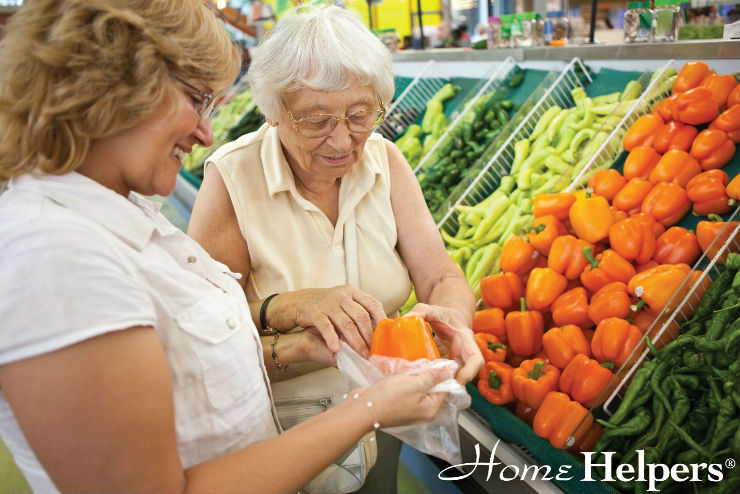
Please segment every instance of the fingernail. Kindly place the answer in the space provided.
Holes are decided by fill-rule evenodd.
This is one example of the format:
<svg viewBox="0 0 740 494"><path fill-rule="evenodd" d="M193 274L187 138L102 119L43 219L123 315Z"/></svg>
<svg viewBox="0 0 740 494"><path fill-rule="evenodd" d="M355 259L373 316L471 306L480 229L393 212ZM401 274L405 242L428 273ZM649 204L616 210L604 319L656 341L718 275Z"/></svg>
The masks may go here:
<svg viewBox="0 0 740 494"><path fill-rule="evenodd" d="M367 359L370 355L370 352L366 349L362 351L362 353L363 357Z"/></svg>

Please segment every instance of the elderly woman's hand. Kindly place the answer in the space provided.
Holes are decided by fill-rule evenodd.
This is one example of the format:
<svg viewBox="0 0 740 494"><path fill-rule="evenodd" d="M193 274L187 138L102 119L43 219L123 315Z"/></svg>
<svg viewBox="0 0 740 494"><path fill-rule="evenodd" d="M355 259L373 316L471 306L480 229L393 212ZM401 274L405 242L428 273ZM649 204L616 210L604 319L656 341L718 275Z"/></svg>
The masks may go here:
<svg viewBox="0 0 740 494"><path fill-rule="evenodd" d="M472 329L468 328L464 317L458 310L440 306L417 303L407 315L418 315L427 321L432 327L435 333L441 353L452 359L463 361L461 367L454 378L462 384L472 381L478 374L484 364L484 360L479 348L475 341Z"/></svg>
<svg viewBox="0 0 740 494"><path fill-rule="evenodd" d="M314 328L321 336L330 351L336 353L340 347L340 338L343 338L358 354L368 357L373 329L378 322L386 317L382 304L374 297L348 284L327 289L305 289L281 294L280 307L286 308L281 314L275 313L280 320L280 327L293 327ZM283 321L287 317L290 321Z"/></svg>

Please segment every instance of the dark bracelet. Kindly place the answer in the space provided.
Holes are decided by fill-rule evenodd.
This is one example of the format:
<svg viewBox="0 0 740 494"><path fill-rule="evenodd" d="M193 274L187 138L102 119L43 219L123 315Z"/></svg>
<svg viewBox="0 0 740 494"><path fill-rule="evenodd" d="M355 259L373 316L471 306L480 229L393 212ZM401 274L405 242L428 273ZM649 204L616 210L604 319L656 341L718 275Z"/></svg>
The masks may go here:
<svg viewBox="0 0 740 494"><path fill-rule="evenodd" d="M261 305L259 317L260 317L260 323L262 332L267 333L272 333L276 331L268 325L266 319L266 312L269 302L279 294L276 293L272 294L265 299Z"/></svg>

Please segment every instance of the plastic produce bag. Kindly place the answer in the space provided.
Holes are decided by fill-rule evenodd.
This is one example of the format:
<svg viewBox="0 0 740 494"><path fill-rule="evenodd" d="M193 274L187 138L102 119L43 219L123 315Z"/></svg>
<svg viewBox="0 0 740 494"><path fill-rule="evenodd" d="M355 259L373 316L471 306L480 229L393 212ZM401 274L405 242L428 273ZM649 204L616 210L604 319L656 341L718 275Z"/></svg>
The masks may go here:
<svg viewBox="0 0 740 494"><path fill-rule="evenodd" d="M412 362L402 359L373 355L367 360L361 357L343 341L336 358L338 369L351 380L354 386L366 387L388 376L398 374L412 374L433 369L442 369L449 374L449 378L435 385L429 392L443 392L448 394L437 415L432 422L407 426L381 428L385 432L391 434L421 452L435 456L453 465L462 464L459 439L458 418L459 411L471 405L471 399L464 386L453 378L459 367L458 363L452 360L444 359L429 360L421 359Z"/></svg>

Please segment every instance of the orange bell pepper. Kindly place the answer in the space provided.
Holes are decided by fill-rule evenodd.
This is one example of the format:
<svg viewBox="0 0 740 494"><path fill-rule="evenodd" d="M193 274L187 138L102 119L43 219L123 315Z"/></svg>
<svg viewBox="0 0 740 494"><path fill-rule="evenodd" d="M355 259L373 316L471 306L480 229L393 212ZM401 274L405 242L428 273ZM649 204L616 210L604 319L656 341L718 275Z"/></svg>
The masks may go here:
<svg viewBox="0 0 740 494"><path fill-rule="evenodd" d="M723 167L731 160L735 152L735 145L727 136L723 131L716 129L706 129L698 134L691 147L691 156L698 160L701 168L705 170Z"/></svg>
<svg viewBox="0 0 740 494"><path fill-rule="evenodd" d="M699 86L712 72L706 63L699 61L694 62L689 62L684 65L679 72L672 86L672 94L678 94Z"/></svg>
<svg viewBox="0 0 740 494"><path fill-rule="evenodd" d="M570 399L565 393L553 391L546 395L540 407L536 412L533 423L533 430L539 436L547 439L554 448L559 449L581 443L593 424L593 416L579 403Z"/></svg>
<svg viewBox="0 0 740 494"><path fill-rule="evenodd" d="M515 399L511 385L513 369L510 365L502 362L490 361L485 364L479 373L477 385L478 389L482 396L495 405L503 405L515 401Z"/></svg>
<svg viewBox="0 0 740 494"><path fill-rule="evenodd" d="M740 84L734 88L728 96L728 98L726 104L728 108L740 103Z"/></svg>
<svg viewBox="0 0 740 494"><path fill-rule="evenodd" d="M688 198L694 203L693 208L694 214L698 216L705 216L709 214L724 214L729 212L737 203L736 199L732 199L728 196L726 186L729 182L729 177L722 169L710 169L696 176L687 184L686 189Z"/></svg>
<svg viewBox="0 0 740 494"><path fill-rule="evenodd" d="M533 198L533 214L535 218L547 215L553 215L562 221L567 220L569 211L576 199L575 195L571 193L555 193L553 194L539 194Z"/></svg>
<svg viewBox="0 0 740 494"><path fill-rule="evenodd" d="M601 394L604 392L614 376L608 365L603 366L598 361L583 354L577 354L573 358L562 372L559 383L560 390L568 395L576 401L588 407L595 405Z"/></svg>
<svg viewBox="0 0 740 494"><path fill-rule="evenodd" d="M636 219L628 218L615 224L610 228L609 235L610 247L625 259L629 260L633 260L637 263L643 263L651 259L655 250L655 244L656 240L652 228L647 224Z"/></svg>
<svg viewBox="0 0 740 494"><path fill-rule="evenodd" d="M685 190L677 184L665 182L662 182L655 185L645 198L641 207L641 211L650 215L657 221L667 227L677 223L692 207Z"/></svg>
<svg viewBox="0 0 740 494"><path fill-rule="evenodd" d="M485 333L492 334L499 338L499 340L505 343L507 338L506 335L506 328L505 324L504 313L502 309L495 307L480 310L475 312L472 327L474 333Z"/></svg>
<svg viewBox="0 0 740 494"><path fill-rule="evenodd" d="M603 320L597 325L591 345L592 352L595 359L601 363L612 362L618 367L625 363L632 355L631 361L635 361L643 348L638 349L634 354L633 350L639 346L644 347L643 334L636 326L623 319L614 317L610 317Z"/></svg>
<svg viewBox="0 0 740 494"><path fill-rule="evenodd" d="M650 228L654 235L656 239L665 231L665 227L660 223L658 222L649 214L640 212L632 215L631 214L630 218L639 222Z"/></svg>
<svg viewBox="0 0 740 494"><path fill-rule="evenodd" d="M629 128L624 137L622 142L624 149L628 152L639 146L652 146L654 140L658 133L664 126L663 120L660 116L653 114L647 114L639 117Z"/></svg>
<svg viewBox="0 0 740 494"><path fill-rule="evenodd" d="M580 279L584 287L594 293L604 286L615 281L620 281L627 283L636 273L635 269L632 264L615 251L611 249L606 250L594 257L591 253L591 248L584 248L584 254L589 263L581 274Z"/></svg>
<svg viewBox="0 0 740 494"><path fill-rule="evenodd" d="M646 303L651 311L657 314L663 309L676 292L692 269L686 264L680 263L678 264L672 264L660 265L636 274L628 283L628 290L632 295Z"/></svg>
<svg viewBox="0 0 740 494"><path fill-rule="evenodd" d="M604 433L604 428L601 424L593 422L581 439L568 448L568 451L575 455L577 458L579 454L593 451L594 447L596 443Z"/></svg>
<svg viewBox="0 0 740 494"><path fill-rule="evenodd" d="M697 87L682 93L676 98L674 106L674 120L678 120L683 123L693 125L698 125L710 122L716 118L719 107L710 90L704 87Z"/></svg>
<svg viewBox="0 0 740 494"><path fill-rule="evenodd" d="M673 121L673 118L675 101L679 94L674 94L662 100L655 105L653 109L653 114L660 116L665 122Z"/></svg>
<svg viewBox="0 0 740 494"><path fill-rule="evenodd" d="M626 180L630 180L636 177L643 179L647 179L651 171L659 161L661 156L656 150L651 147L643 146L637 146L630 151L623 165L623 173Z"/></svg>
<svg viewBox="0 0 740 494"><path fill-rule="evenodd" d="M576 354L583 354L590 357L591 353L590 345L585 336L581 328L575 325L569 324L560 327L556 327L549 330L543 335L543 347L551 363L560 369L564 369Z"/></svg>
<svg viewBox="0 0 740 494"><path fill-rule="evenodd" d="M563 293L568 283L567 278L555 270L546 266L545 268L534 268L528 277L526 289L526 303L529 308L539 310L548 309L555 299Z"/></svg>
<svg viewBox="0 0 740 494"><path fill-rule="evenodd" d="M424 358L431 360L441 358L439 351L434 341L429 325L421 317L413 315L398 317L394 319L385 319L379 322L374 331L371 343L370 354L406 359L411 361Z"/></svg>
<svg viewBox="0 0 740 494"><path fill-rule="evenodd" d="M689 151L692 143L698 132L696 128L692 126L684 124L680 122L671 121L662 128L657 134L653 143L653 148L659 153L665 153L671 149L679 149L685 151Z"/></svg>
<svg viewBox="0 0 740 494"><path fill-rule="evenodd" d="M592 176L588 182L588 188L592 189L593 194L604 197L610 202L616 194L626 184L627 180L616 169L603 169L598 171Z"/></svg>
<svg viewBox="0 0 740 494"><path fill-rule="evenodd" d="M564 235L555 239L551 247L550 254L547 260L547 266L562 274L568 279L573 280L579 278L580 274L588 263L583 252L584 247L592 247L592 245L585 241L577 238L571 235Z"/></svg>
<svg viewBox="0 0 740 494"><path fill-rule="evenodd" d="M701 86L709 89L712 95L719 107L721 109L726 107L727 100L732 91L738 84L734 76L727 74L723 75L717 74L711 74L702 81Z"/></svg>
<svg viewBox="0 0 740 494"><path fill-rule="evenodd" d="M542 337L544 330L544 324L542 315L539 311L533 310L527 310L526 301L523 297L520 301L521 307L521 311L514 311L507 313L505 318L508 342L511 352L520 356L531 356L537 354L542 348Z"/></svg>
<svg viewBox="0 0 740 494"><path fill-rule="evenodd" d="M508 308L518 303L522 295L523 289L521 280L518 275L512 272L503 272L486 276L480 280L480 287L481 297L486 306L491 307Z"/></svg>
<svg viewBox="0 0 740 494"><path fill-rule="evenodd" d="M697 240L702 251L708 258L712 259L716 256L720 249L730 238L738 226L738 222L734 221L727 225L720 216L716 215L710 214L708 220L698 222L696 229ZM737 237L732 240L732 244L724 251L721 261L723 264L728 252L740 252L740 244Z"/></svg>
<svg viewBox="0 0 740 494"><path fill-rule="evenodd" d="M631 315L631 307L633 302L628 292L626 283L620 282L613 282L604 286L593 295L587 312L591 321L595 324L599 324L603 320L612 317L616 317L625 318Z"/></svg>
<svg viewBox="0 0 740 494"><path fill-rule="evenodd" d="M514 394L517 399L534 408L538 409L548 392L557 390L558 383L560 376L560 371L556 366L549 364L543 359L530 359L522 362L519 367L515 368L512 375L512 386Z"/></svg>
<svg viewBox="0 0 740 494"><path fill-rule="evenodd" d="M653 259L660 264L675 264L682 263L690 265L702 254L695 234L687 229L677 226L673 226L665 231L657 240Z"/></svg>
<svg viewBox="0 0 740 494"><path fill-rule="evenodd" d="M609 230L613 223L614 219L611 213L609 204L605 197L597 196L590 196L587 193L584 198L577 200L570 209L569 216L570 224L577 237L591 243L595 243L607 238Z"/></svg>
<svg viewBox="0 0 740 494"><path fill-rule="evenodd" d="M495 361L498 362L504 362L507 355L507 347L494 334L486 333L479 333L481 332L475 334L474 338L484 358L485 362Z"/></svg>
<svg viewBox="0 0 740 494"><path fill-rule="evenodd" d="M649 175L649 180L656 183L661 182L671 182L679 185L685 187L689 180L703 171L698 161L693 158L685 151L678 149L671 149L664 154Z"/></svg>
<svg viewBox="0 0 740 494"><path fill-rule="evenodd" d="M499 258L499 266L502 271L515 273L520 276L522 276L529 272L538 262L539 252L522 237L515 235L509 238L503 245Z"/></svg>
<svg viewBox="0 0 740 494"><path fill-rule="evenodd" d="M526 236L530 244L541 254L545 256L549 255L550 248L554 240L559 236L567 234L567 231L560 220L555 215L545 215L536 218L530 231Z"/></svg>
<svg viewBox="0 0 740 494"><path fill-rule="evenodd" d="M517 401L515 411L515 415L520 419L531 427L533 422L534 417L537 410L533 408L525 403L521 401Z"/></svg>
<svg viewBox="0 0 740 494"><path fill-rule="evenodd" d="M630 179L627 183L616 195L612 201L612 205L617 208L626 212L630 216L640 211L641 206L645 199L653 189L655 184L648 180L636 177Z"/></svg>
<svg viewBox="0 0 740 494"><path fill-rule="evenodd" d="M728 139L736 144L740 143L740 104L735 104L717 116L712 122L709 127L709 129L713 129L720 130L726 133Z"/></svg>
<svg viewBox="0 0 740 494"><path fill-rule="evenodd" d="M740 200L740 174L737 174L727 185L726 190L726 194L731 198L736 200Z"/></svg>
<svg viewBox="0 0 740 494"><path fill-rule="evenodd" d="M659 263L652 259L644 263L638 264L635 265L636 270L639 274L641 272L659 265Z"/></svg>
<svg viewBox="0 0 740 494"><path fill-rule="evenodd" d="M591 327L591 321L588 316L588 296L585 288L578 286L566 291L556 299L551 306L551 315L554 323L560 326L569 325L575 325L584 328Z"/></svg>
<svg viewBox="0 0 740 494"><path fill-rule="evenodd" d="M637 312L632 318L632 322L643 334L648 336L658 350L662 349L665 345L677 338L680 334L680 327L674 318L666 327L666 322L670 316L665 314L659 317L650 311L644 310ZM654 326L653 324L658 319ZM665 325L665 329L662 329Z"/></svg>
<svg viewBox="0 0 740 494"><path fill-rule="evenodd" d="M610 206L610 210L612 214L613 219L613 223L616 223L623 220L628 218L628 214L626 212L612 206Z"/></svg>

